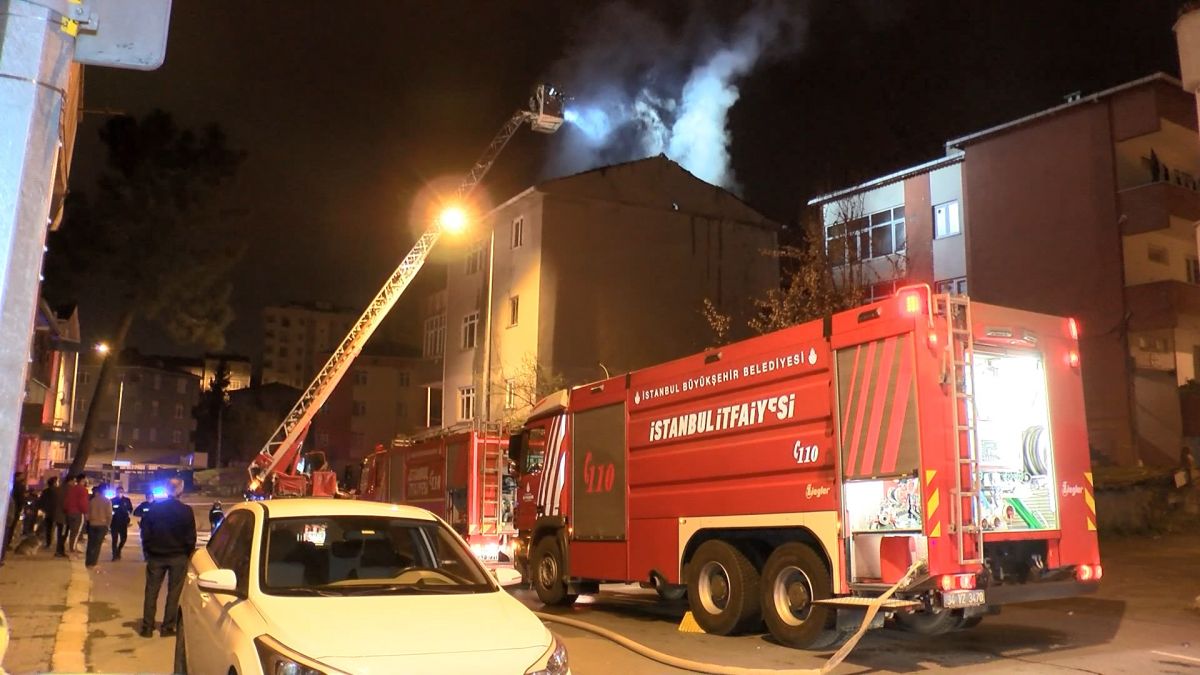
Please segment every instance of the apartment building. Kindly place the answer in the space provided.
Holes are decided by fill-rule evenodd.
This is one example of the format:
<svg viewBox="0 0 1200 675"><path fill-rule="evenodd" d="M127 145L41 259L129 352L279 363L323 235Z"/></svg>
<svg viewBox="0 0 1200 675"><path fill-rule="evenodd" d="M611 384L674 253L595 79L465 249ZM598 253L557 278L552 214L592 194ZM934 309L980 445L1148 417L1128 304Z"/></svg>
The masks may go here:
<svg viewBox="0 0 1200 675"><path fill-rule="evenodd" d="M426 394L420 384L431 379L431 362L422 358L416 351L385 345L371 348L359 356L315 418L310 433L311 449L323 451L336 471L343 471L347 465L354 465L377 445L389 446L398 436L411 434L425 427Z"/></svg>
<svg viewBox="0 0 1200 675"><path fill-rule="evenodd" d="M170 360L127 351L118 356L112 355L107 358L119 358L114 375L106 388L97 393L96 386L103 357L88 353L80 364L76 402L76 423L81 427L93 397L101 397L100 406L91 412L99 429L96 455L89 460L92 464L106 463L112 460L126 460L134 464L193 465L195 421L193 410L199 401L200 379L196 375L169 365Z"/></svg>
<svg viewBox="0 0 1200 675"><path fill-rule="evenodd" d="M734 326L743 330L754 299L779 286L778 260L762 253L776 247L778 226L727 191L700 180L662 155L539 183L483 215L477 239L461 244L461 255L448 266L445 298L426 319L426 354L443 350L442 395L429 394L431 405L441 398L443 427L468 421L513 419L545 390L599 379L694 352L711 345L712 333L701 312L706 297L732 316Z"/></svg>
<svg viewBox="0 0 1200 675"><path fill-rule="evenodd" d="M1200 347L1200 279L1195 224L1200 218L1200 154L1194 98L1171 76L1159 73L1087 96L1074 95L1058 106L946 142L946 156L809 201L821 210L830 256L862 263L872 296L886 295L901 283L926 282L940 291L965 293L977 300L1077 318L1082 327L1081 350L1089 435L1096 458L1121 463L1174 464L1183 441L1178 387L1196 378Z"/></svg>
<svg viewBox="0 0 1200 675"><path fill-rule="evenodd" d="M70 460L78 438L77 432L72 432L72 405L77 384L76 370L79 363L80 328L77 308L73 305L56 311L40 298L34 320L34 333L31 340L29 367L26 374L24 399L22 404L15 470L25 472L29 481L36 482L56 465Z"/></svg>
<svg viewBox="0 0 1200 675"><path fill-rule="evenodd" d="M322 365L318 355L331 353L347 334L361 312L324 303L293 303L279 306L269 306L263 310L263 325L262 380L263 384L277 382L304 390Z"/></svg>

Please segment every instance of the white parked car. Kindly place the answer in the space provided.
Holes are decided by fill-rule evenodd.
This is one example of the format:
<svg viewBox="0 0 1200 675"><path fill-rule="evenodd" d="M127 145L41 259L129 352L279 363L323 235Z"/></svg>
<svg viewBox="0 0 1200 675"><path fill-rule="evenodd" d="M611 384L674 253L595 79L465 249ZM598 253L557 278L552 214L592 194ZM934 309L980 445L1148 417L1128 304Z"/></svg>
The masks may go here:
<svg viewBox="0 0 1200 675"><path fill-rule="evenodd" d="M230 510L206 547L192 555L182 599L174 671L202 674L312 675L346 673L498 673L558 675L568 673L566 648L529 609L501 589L501 584L470 553L462 539L433 514L418 508L351 500L287 499L239 504ZM512 569L496 570L501 583L514 583L520 578Z"/></svg>

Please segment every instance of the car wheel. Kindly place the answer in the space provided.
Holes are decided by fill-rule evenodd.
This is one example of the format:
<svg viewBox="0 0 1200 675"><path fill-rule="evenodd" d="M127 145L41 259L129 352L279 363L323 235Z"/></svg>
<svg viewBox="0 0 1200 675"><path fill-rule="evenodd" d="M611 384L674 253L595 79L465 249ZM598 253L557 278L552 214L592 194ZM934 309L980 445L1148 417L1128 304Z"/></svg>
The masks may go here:
<svg viewBox="0 0 1200 675"><path fill-rule="evenodd" d="M542 603L548 605L569 606L577 599L577 594L568 593L567 585L564 579L564 558L556 536L551 535L541 539L535 547L530 563L531 581L533 587Z"/></svg>
<svg viewBox="0 0 1200 675"><path fill-rule="evenodd" d="M177 620L177 631L175 636L173 673L184 675L188 673L184 628L184 624L182 620L182 612Z"/></svg>
<svg viewBox="0 0 1200 675"><path fill-rule="evenodd" d="M704 631L711 634L726 635L750 629L760 620L759 605L759 574L747 557L733 545L720 540L709 540L699 547L689 564L687 593L691 610L696 621Z"/></svg>
<svg viewBox="0 0 1200 675"><path fill-rule="evenodd" d="M781 643L791 647L806 649L820 649L828 647L844 637L832 628L835 616L833 608L813 602L831 597L832 589L831 579L823 561L808 545L790 542L775 549L767 560L762 573L762 610L764 619L772 636Z"/></svg>
<svg viewBox="0 0 1200 675"><path fill-rule="evenodd" d="M957 629L964 620L961 611L939 609L908 613L898 612L895 616L896 625L906 631L928 636L935 636L944 634Z"/></svg>

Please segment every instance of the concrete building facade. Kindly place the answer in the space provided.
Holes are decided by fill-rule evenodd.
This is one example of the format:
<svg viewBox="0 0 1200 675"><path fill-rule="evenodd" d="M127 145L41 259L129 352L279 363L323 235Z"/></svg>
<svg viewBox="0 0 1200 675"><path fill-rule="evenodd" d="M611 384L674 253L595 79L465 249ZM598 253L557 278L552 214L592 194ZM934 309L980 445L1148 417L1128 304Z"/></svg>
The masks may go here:
<svg viewBox="0 0 1200 675"><path fill-rule="evenodd" d="M262 380L264 384L278 382L303 390L307 387L322 364L317 362L320 354L328 354L341 342L359 316L359 312L324 303L304 304L295 303L279 306L269 306L263 310L263 325Z"/></svg>
<svg viewBox="0 0 1200 675"><path fill-rule="evenodd" d="M821 208L829 251L860 250L875 233L876 214L900 209L905 252L899 265L879 266L870 248L863 265L872 266L876 294L885 294L899 283L926 282L938 290L965 293L981 301L1077 318L1081 326L1081 353L1090 440L1096 456L1118 463L1174 464L1183 440L1178 388L1196 378L1200 344L1200 273L1194 224L1200 217L1200 154L1194 98L1182 91L1178 80L1160 73L1088 96L1077 96L1056 107L947 142L945 157L810 201Z"/></svg>
<svg viewBox="0 0 1200 675"><path fill-rule="evenodd" d="M201 379L191 373L166 366L163 360L124 353L116 367L116 371L106 390L97 392L96 386L101 365L99 357L90 356L80 364L75 416L77 429L81 429L93 396L102 397L98 408L92 412L99 427L96 452L89 463L94 464L108 463L115 459L128 461L132 464L194 465L194 432L197 426L193 411L199 400ZM120 413L119 426L117 422L118 408Z"/></svg>
<svg viewBox="0 0 1200 675"><path fill-rule="evenodd" d="M592 381L701 350L711 344L712 333L701 312L705 297L732 316L734 327L744 327L754 299L779 286L778 261L763 253L776 248L778 226L725 190L699 180L663 155L539 183L491 210L481 219L480 238L464 247L462 257L448 265L445 299L426 319L426 342L443 344L441 419L443 427L474 420L500 421L514 418L547 389Z"/></svg>

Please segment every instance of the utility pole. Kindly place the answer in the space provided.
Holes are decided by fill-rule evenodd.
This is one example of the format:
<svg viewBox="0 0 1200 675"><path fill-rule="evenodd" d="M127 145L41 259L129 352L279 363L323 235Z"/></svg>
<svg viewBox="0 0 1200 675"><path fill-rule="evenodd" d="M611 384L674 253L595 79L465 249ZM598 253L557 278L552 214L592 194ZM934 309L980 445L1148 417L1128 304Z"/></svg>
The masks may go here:
<svg viewBox="0 0 1200 675"><path fill-rule="evenodd" d="M73 62L148 70L160 66L164 56L171 0L0 0L0 488L4 497L11 493L21 412L45 241L50 221L50 209L56 169L64 143L74 140L62 137L63 115L75 113L65 109ZM0 541L8 519L8 498L0 498Z"/></svg>

